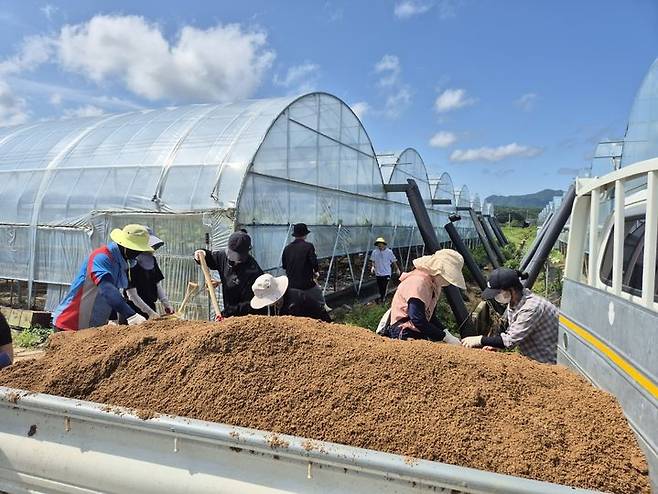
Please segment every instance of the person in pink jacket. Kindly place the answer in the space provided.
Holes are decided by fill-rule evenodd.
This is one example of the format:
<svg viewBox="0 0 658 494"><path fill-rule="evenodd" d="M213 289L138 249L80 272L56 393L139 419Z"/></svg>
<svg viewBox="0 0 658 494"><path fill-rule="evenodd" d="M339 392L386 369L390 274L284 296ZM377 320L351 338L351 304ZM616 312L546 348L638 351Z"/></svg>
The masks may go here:
<svg viewBox="0 0 658 494"><path fill-rule="evenodd" d="M462 272L463 264L463 257L456 251L449 249L442 249L430 256L423 256L413 261L415 269L410 272L401 274L400 283L393 297L390 314L390 322L381 334L395 339L425 339L433 341L442 341L453 344L460 344L460 340L449 333L435 315L435 310L443 288L452 284L464 290L466 287Z"/></svg>

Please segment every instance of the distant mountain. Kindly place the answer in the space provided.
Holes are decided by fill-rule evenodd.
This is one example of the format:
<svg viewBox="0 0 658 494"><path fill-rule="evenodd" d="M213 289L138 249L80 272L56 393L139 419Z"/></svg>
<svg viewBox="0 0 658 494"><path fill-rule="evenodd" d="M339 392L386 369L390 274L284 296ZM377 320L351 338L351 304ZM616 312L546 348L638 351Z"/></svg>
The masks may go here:
<svg viewBox="0 0 658 494"><path fill-rule="evenodd" d="M493 195L486 198L484 202L490 202L495 206L525 208L543 208L548 202L552 200L554 196L563 194L562 190L545 189L537 193L522 195L513 195L507 196Z"/></svg>

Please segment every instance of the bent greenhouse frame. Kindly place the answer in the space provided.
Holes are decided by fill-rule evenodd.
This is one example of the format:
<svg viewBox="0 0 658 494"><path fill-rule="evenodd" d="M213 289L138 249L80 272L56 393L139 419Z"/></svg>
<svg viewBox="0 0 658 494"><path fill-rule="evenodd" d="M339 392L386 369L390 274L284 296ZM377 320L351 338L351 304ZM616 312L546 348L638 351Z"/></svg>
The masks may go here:
<svg viewBox="0 0 658 494"><path fill-rule="evenodd" d="M311 93L300 96L246 101L228 104L200 104L101 116L35 123L0 129L0 278L28 282L28 305L32 304L35 283L47 285L46 310L56 307L89 251L107 241L111 230L132 222L151 226L167 243L157 252L172 302L181 301L187 282L200 276L190 254L197 248L225 248L229 234L243 227L252 235L254 256L264 270L279 271L282 250L289 241L292 223L307 222L319 257L329 261L322 283L327 292L331 274L340 268L349 271L350 284L357 290L366 275L365 263L374 238L384 235L405 264L422 252L422 242L404 194L386 193L380 165L366 130L346 103L328 93ZM425 165L416 150L408 149L394 156L389 180L419 179L426 191L427 206L440 240L448 241L442 227L455 205L432 206L432 193ZM209 317L207 301L202 296L190 308L190 317ZM475 238L472 227L461 225L464 238ZM443 176L441 194L449 182L451 177Z"/></svg>

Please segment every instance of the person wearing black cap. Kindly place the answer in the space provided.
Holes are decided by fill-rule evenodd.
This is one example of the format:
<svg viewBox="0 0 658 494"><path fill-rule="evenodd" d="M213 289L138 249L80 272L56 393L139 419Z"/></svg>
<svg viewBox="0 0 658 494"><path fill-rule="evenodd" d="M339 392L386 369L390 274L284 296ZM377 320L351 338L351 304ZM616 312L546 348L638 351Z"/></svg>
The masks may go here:
<svg viewBox="0 0 658 494"><path fill-rule="evenodd" d="M282 266L285 271L289 281L289 287L305 291L316 300L324 305L324 298L321 290L316 280L319 275L319 266L313 243L305 241L310 231L305 223L299 223L294 225L292 235L295 239L285 247L282 257Z"/></svg>
<svg viewBox="0 0 658 494"><path fill-rule="evenodd" d="M255 281L263 272L255 259L250 255L251 245L251 237L243 231L232 233L228 240L228 245L226 249L212 252L204 249L195 251L194 257L197 264L201 256L205 256L206 262L209 268L218 271L222 286L223 306L222 317L240 316L260 312L252 309L250 303L253 296L252 286Z"/></svg>
<svg viewBox="0 0 658 494"><path fill-rule="evenodd" d="M558 323L559 311L552 303L523 287L521 280L528 277L519 271L507 268L498 268L492 272L482 296L486 300L494 299L498 302L508 306L503 317L507 318L508 328L499 335L491 336L470 336L462 339L462 345L470 348L489 347L496 349L509 349L518 346L521 354L542 363L556 364L557 358Z"/></svg>

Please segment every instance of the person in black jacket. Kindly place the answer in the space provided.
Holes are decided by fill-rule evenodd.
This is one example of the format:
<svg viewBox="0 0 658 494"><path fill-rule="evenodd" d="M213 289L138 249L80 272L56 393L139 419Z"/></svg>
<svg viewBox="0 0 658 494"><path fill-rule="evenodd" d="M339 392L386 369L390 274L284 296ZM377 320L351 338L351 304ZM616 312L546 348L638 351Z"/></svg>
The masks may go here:
<svg viewBox="0 0 658 494"><path fill-rule="evenodd" d="M206 262L209 268L218 271L222 285L223 305L222 316L226 317L246 315L259 312L252 309L250 303L253 296L252 286L254 282L263 272L255 259L249 254L251 247L251 239L249 235L241 230L232 234L229 238L227 249L213 252L204 249L195 251L194 258L198 264L200 256L205 256Z"/></svg>
<svg viewBox="0 0 658 494"><path fill-rule="evenodd" d="M305 223L299 223L294 225L292 235L295 239L285 247L282 257L282 266L286 273L291 288L305 291L313 298L319 302L324 306L324 298L321 290L316 280L319 275L319 266L314 246L312 243L306 241L307 236L310 232Z"/></svg>
<svg viewBox="0 0 658 494"><path fill-rule="evenodd" d="M268 308L268 315L287 315L299 317L307 317L331 323L331 319L321 303L317 301L306 292L289 286L289 281L286 276L274 277L267 273L258 277L252 287L254 295L251 301L251 307L256 310Z"/></svg>

